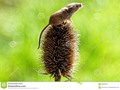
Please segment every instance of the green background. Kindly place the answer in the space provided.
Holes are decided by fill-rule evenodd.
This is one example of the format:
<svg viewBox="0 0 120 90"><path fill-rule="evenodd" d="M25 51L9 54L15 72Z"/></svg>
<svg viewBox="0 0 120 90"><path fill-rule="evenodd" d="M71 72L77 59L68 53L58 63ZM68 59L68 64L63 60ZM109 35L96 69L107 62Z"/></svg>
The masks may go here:
<svg viewBox="0 0 120 90"><path fill-rule="evenodd" d="M78 33L79 37L78 52L79 52L77 61L78 61L75 69L72 75L73 75L74 79L71 81L120 81L120 69L119 71L120 65L120 0L0 0L0 81L54 81L54 79L48 75L46 75L38 74L34 71L37 70L40 72L44 72L43 68L42 67L42 62L40 57L41 55L41 50L37 49L38 44L38 40L39 34L41 31L47 24L49 20L50 15L65 6L69 3L74 2L82 2L84 6L84 7L73 15L72 19L75 30ZM64 78L62 78L62 82L63 81L67 80ZM34 67L35 70L33 70Z"/></svg>

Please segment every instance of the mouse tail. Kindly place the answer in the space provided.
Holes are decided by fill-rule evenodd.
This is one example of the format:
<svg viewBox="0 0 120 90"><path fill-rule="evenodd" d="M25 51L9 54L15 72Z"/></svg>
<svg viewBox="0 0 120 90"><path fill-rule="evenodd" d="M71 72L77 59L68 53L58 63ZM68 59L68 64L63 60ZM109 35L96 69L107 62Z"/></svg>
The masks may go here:
<svg viewBox="0 0 120 90"><path fill-rule="evenodd" d="M38 49L40 48L41 38L44 31L49 25L49 24L45 26L45 27L41 32L39 36L39 38Z"/></svg>

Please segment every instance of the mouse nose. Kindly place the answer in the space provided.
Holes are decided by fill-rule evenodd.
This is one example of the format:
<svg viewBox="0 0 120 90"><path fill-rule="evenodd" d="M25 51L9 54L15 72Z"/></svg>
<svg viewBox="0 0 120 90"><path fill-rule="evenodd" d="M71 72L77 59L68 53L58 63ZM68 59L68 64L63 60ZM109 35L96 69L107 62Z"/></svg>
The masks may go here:
<svg viewBox="0 0 120 90"><path fill-rule="evenodd" d="M79 3L75 6L79 8L83 6L82 3Z"/></svg>

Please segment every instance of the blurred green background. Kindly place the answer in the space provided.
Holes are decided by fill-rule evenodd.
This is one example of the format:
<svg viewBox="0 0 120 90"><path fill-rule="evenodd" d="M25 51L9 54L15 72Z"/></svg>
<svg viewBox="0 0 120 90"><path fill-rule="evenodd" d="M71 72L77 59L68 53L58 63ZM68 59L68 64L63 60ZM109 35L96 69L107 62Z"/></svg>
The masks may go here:
<svg viewBox="0 0 120 90"><path fill-rule="evenodd" d="M71 81L120 81L120 69L119 71L120 65L120 0L0 0L0 81L54 81L54 79L48 75L37 74L35 71L36 70L43 72L42 63L40 56L41 56L41 51L37 50L38 40L39 34L43 28L47 25L49 18L50 15L65 6L69 3L74 2L82 2L84 6L81 10L75 13L72 18L73 24L77 33L78 33L79 37L79 42L78 49L79 53L76 67L73 73L73 75L74 79ZM62 78L62 81L67 80L64 78ZM32 69L34 68L35 70Z"/></svg>

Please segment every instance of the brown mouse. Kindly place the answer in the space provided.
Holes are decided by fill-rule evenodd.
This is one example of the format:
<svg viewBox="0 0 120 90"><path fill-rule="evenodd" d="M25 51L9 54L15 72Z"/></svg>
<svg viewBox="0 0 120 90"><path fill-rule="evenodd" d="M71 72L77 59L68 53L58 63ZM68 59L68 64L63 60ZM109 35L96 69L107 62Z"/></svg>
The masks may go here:
<svg viewBox="0 0 120 90"><path fill-rule="evenodd" d="M71 16L80 8L82 7L82 3L71 3L69 4L65 7L52 14L50 17L48 25L46 25L46 26L42 31L40 34L39 39L38 50L40 47L40 43L42 35L42 34L46 28L50 25L56 26L61 24L68 20L70 20Z"/></svg>

